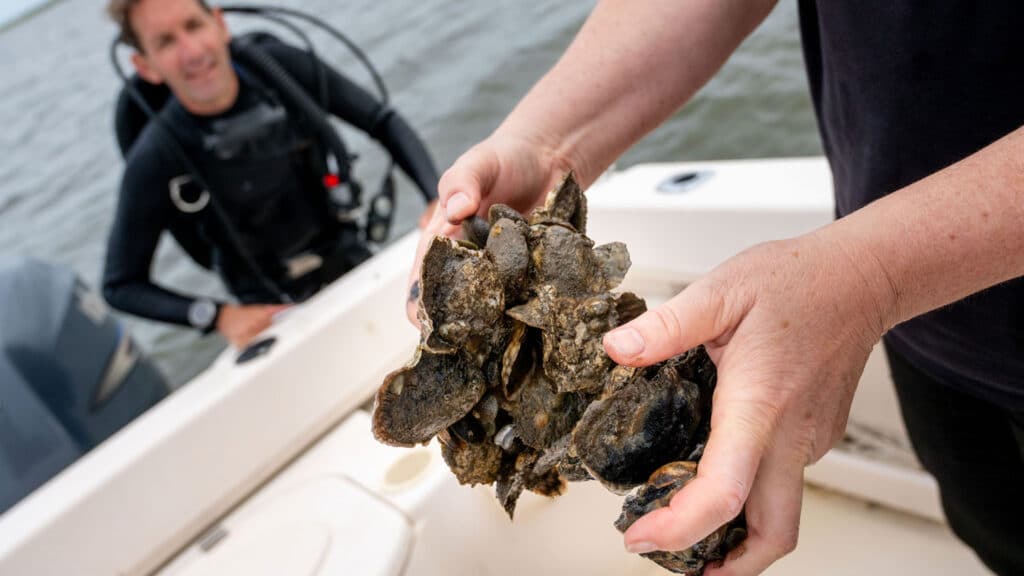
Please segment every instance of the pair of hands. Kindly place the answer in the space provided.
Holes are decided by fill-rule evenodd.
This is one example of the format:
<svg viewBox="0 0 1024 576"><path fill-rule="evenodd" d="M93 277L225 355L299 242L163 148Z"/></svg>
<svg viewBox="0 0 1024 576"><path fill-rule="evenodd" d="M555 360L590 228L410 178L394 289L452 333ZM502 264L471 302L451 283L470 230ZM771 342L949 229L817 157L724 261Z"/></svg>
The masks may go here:
<svg viewBox="0 0 1024 576"><path fill-rule="evenodd" d="M669 506L646 515L625 533L625 546L632 552L686 549L744 510L750 535L722 564L705 572L714 576L756 574L796 547L802 497L804 467L817 460L842 436L854 391L871 349L883 334L893 296L870 288L879 285L863 267L863 257L841 242L828 226L798 238L757 245L730 259L666 303L605 335L605 350L616 363L633 366L650 365L704 343L718 370L710 436L695 478L674 497ZM418 278L421 258L434 234L457 235L461 221L475 214L485 216L490 205L501 202L524 212L542 203L547 192L566 171L554 158L545 156L527 142L498 133L467 152L442 176L439 186L440 204L425 227L410 282ZM416 323L414 301L407 310L411 322Z"/></svg>

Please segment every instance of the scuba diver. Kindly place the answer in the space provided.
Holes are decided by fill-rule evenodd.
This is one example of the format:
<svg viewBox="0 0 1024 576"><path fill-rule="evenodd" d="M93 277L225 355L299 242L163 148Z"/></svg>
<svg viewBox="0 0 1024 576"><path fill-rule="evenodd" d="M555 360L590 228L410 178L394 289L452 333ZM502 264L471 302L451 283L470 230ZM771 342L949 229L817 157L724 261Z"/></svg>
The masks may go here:
<svg viewBox="0 0 1024 576"><path fill-rule="evenodd" d="M110 233L103 277L103 294L112 307L135 315L220 333L232 344L240 348L271 323L273 315L290 304L304 299L371 256L367 242L382 242L387 234L395 196L389 173L362 223L358 183L351 178L351 157L326 118L326 112L367 133L387 149L392 159L415 183L432 209L438 182L437 171L426 148L407 122L386 104L386 91L381 101L323 63L308 49L293 47L265 34L251 34L232 40L220 8L212 8L203 0L111 0L107 12L120 27L119 42L134 48L131 59L138 76L127 80L118 105L118 137L126 162L114 224ZM179 294L152 283L149 273L159 237L165 229L200 266L217 271L238 304Z"/></svg>

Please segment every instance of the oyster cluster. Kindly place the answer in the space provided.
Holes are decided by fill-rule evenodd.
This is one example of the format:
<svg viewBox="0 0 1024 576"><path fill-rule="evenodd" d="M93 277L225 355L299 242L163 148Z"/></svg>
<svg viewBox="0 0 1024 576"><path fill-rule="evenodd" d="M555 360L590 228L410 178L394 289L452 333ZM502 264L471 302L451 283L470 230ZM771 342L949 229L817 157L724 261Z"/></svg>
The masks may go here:
<svg viewBox="0 0 1024 576"><path fill-rule="evenodd" d="M553 497L565 492L567 481L597 480L614 493L629 494L616 527L623 532L642 514L667 504L674 493L692 478L709 432L712 394L716 377L715 366L701 347L648 368L618 366L603 352L602 335L646 311L645 301L632 293L612 293L624 278L631 261L622 242L597 246L585 235L586 199L570 172L527 219L506 205L493 205L486 221L479 218L466 222L463 242L436 236L424 257L419 285L418 315L422 339L410 364L387 375L376 396L372 430L379 441L395 446L412 446L438 438L445 461L462 484L494 484L498 499L510 517L524 489ZM676 573L699 575L706 563L718 560L745 535L742 516L688 550L644 555Z"/></svg>

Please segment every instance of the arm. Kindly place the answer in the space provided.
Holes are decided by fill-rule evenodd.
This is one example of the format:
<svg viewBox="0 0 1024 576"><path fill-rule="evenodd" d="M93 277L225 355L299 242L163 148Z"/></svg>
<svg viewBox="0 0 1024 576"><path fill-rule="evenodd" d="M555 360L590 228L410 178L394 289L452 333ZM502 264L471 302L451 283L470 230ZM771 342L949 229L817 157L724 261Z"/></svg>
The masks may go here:
<svg viewBox="0 0 1024 576"><path fill-rule="evenodd" d="M637 3L629 0L604 0L598 5L562 58L530 91L497 130L495 136L505 135L531 143L565 169L572 167L584 189L626 149L678 109L709 80L744 39L770 12L776 0L656 0Z"/></svg>
<svg viewBox="0 0 1024 576"><path fill-rule="evenodd" d="M710 437L696 476L666 507L641 519L625 533L626 545L634 552L685 549L745 509L750 532L747 541L719 568L706 570L708 576L756 574L797 545L804 466L820 458L842 435L854 390L872 346L895 323L1024 272L1024 178L1021 130L974 156L827 227L794 239L763 244L730 259L670 301L605 336L606 351L620 365L649 365L704 342L719 370ZM453 234L453 224L497 201L528 209L565 169L575 167L584 183L590 183L614 157L689 97L751 26L755 13L732 21L747 23L737 29L714 19L738 9L737 2L662 2L633 5L607 0L600 5L567 54L490 138L469 151L441 178L441 201L444 207L432 220L431 231ZM665 79L665 68L681 76Z"/></svg>
<svg viewBox="0 0 1024 576"><path fill-rule="evenodd" d="M172 208L166 189L166 179L160 180L165 171L161 166L172 165L154 153L141 152L139 145L128 158L113 225L109 236L103 276L103 294L112 307L136 315L156 320L188 326L187 311L193 299L162 288L151 282L150 273L153 256L161 233L167 228Z"/></svg>
<svg viewBox="0 0 1024 576"><path fill-rule="evenodd" d="M1024 275L1024 126L954 165L873 203L835 223L827 233L834 241L866 264L863 273L878 283L878 301L888 303L889 309L883 309L885 325L889 327L1001 282Z"/></svg>
<svg viewBox="0 0 1024 576"><path fill-rule="evenodd" d="M375 97L329 66L324 65L329 112L368 134L386 148L399 166L415 183L428 202L437 197L438 172L429 153L422 141L409 124L394 110L384 106ZM317 83L315 71L308 53L283 44L272 44L267 48L273 57L280 62L309 93L315 95Z"/></svg>
<svg viewBox="0 0 1024 576"><path fill-rule="evenodd" d="M584 189L625 149L683 105L724 63L735 48L769 13L776 0L655 0L640 2L605 0L598 5L562 58L531 90L490 137L467 151L443 174L439 186L440 208L425 228L410 277L410 284L419 276L419 262L433 235L458 235L458 223L474 214L486 217L490 205L499 202L525 212L543 202L544 196L571 168ZM407 316L415 324L415 305L409 302Z"/></svg>
<svg viewBox="0 0 1024 576"><path fill-rule="evenodd" d="M803 467L819 459L842 436L853 394L870 350L887 329L903 321L1003 281L1024 275L1024 136L1023 127L960 162L873 203L836 222L796 239L761 245L730 259L667 303L605 336L606 351L620 364L641 365L653 363L705 342L719 370L710 438L696 478L673 498L671 505L640 520L625 534L627 545L635 551L688 547L745 508L751 531L743 549L712 574L755 574L796 546Z"/></svg>
<svg viewBox="0 0 1024 576"><path fill-rule="evenodd" d="M161 233L167 226L173 208L166 193L167 174L160 168L176 164L160 157L133 153L129 158L124 177L114 223L109 237L103 280L103 294L112 307L143 317L189 327L188 310L196 299L170 291L151 282L150 273L153 255ZM260 305L238 306L221 303L213 327L236 347L243 347L254 337L271 324L273 315L287 307L282 305Z"/></svg>

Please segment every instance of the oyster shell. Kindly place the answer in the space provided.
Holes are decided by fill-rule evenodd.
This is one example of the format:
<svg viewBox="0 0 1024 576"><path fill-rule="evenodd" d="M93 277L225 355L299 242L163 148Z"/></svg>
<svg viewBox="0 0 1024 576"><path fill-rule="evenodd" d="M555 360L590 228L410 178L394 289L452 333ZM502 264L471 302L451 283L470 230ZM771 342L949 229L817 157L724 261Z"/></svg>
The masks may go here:
<svg viewBox="0 0 1024 576"><path fill-rule="evenodd" d="M478 250L465 247L450 239L436 236L424 257L420 286L421 291L417 313L422 329L422 347L436 353L450 353L458 350L475 356L487 353L495 344L495 326L504 323L504 287L495 264Z"/></svg>
<svg viewBox="0 0 1024 576"><path fill-rule="evenodd" d="M614 383L613 391L590 404L573 432L573 443L584 467L608 488L616 493L624 493L647 480L653 472L668 461L683 460L705 442L709 429L706 415L710 413L710 394L714 384L714 371L707 375L711 378L699 383L686 377L700 376L701 369L696 365L709 365L710 361L703 349L696 349L656 366L635 372L627 381Z"/></svg>
<svg viewBox="0 0 1024 576"><path fill-rule="evenodd" d="M737 546L746 536L746 522L742 514L737 518L721 527L689 549L675 552L656 551L642 555L673 572L690 576L699 576L707 564L723 560L728 552ZM623 533L640 517L654 510L668 505L674 495L688 482L696 476L696 462L676 462L666 464L655 471L644 485L640 487L626 498L622 513L614 524Z"/></svg>
<svg viewBox="0 0 1024 576"><path fill-rule="evenodd" d="M383 443L398 446L410 446L427 442L440 431L462 419L480 399L486 390L486 382L479 368L460 354L438 354L420 347L412 364L388 375L376 394L373 418L373 431L376 438Z"/></svg>
<svg viewBox="0 0 1024 576"><path fill-rule="evenodd" d="M668 497L691 477L708 436L715 367L702 347L643 370L616 365L603 350L604 333L635 318L647 308L643 300L634 294L611 292L622 282L630 266L629 252L621 242L597 246L585 235L586 199L570 172L527 219L503 204L491 206L487 220L477 217L463 223L464 241L435 237L424 258L419 284L418 317L421 323L421 342L413 362L387 376L376 398L373 433L384 443L408 446L438 437L443 457L461 484L494 484L497 498L511 518L524 489L555 497L566 490L566 482L596 479L613 492L624 493L640 486L627 500L617 525L622 531L643 513L668 504ZM706 562L725 554L727 537L741 537L730 525L688 551L647 555L667 568L698 575Z"/></svg>

